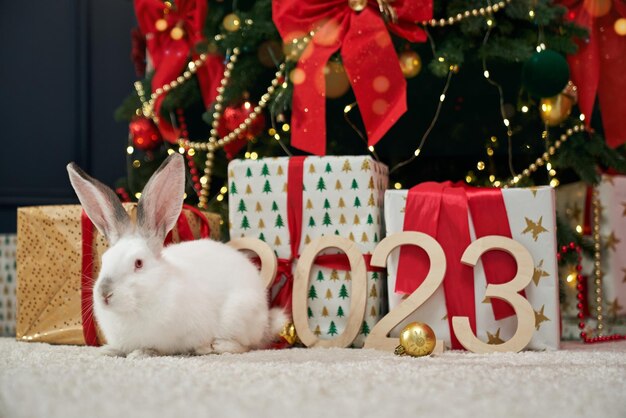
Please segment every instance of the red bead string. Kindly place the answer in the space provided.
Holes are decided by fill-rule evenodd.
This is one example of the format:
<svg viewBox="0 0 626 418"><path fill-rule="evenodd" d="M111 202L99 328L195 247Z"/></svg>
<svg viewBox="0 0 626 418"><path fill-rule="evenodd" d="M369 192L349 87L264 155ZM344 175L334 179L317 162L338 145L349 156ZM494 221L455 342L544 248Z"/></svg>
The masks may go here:
<svg viewBox="0 0 626 418"><path fill-rule="evenodd" d="M576 266L577 274L577 304L579 325L578 325L581 330L580 335L581 340L585 343L592 343L612 341L626 339L626 335L618 334L603 336L590 337L584 330L586 326L583 301L585 297L584 293L585 289L583 282L585 279L582 273L582 260L581 247L573 242L571 242L566 246L562 246L559 253L557 255L557 260L561 261L562 257L569 252L575 251L577 254L577 262Z"/></svg>
<svg viewBox="0 0 626 418"><path fill-rule="evenodd" d="M193 183L193 187L199 198L200 192L202 187L200 181L200 177L193 156L189 155L189 147L186 147L184 155L185 155ZM184 113L182 109L177 109L176 111L178 123L180 128L181 134L181 138L185 139L189 139L189 137L186 122L184 117Z"/></svg>

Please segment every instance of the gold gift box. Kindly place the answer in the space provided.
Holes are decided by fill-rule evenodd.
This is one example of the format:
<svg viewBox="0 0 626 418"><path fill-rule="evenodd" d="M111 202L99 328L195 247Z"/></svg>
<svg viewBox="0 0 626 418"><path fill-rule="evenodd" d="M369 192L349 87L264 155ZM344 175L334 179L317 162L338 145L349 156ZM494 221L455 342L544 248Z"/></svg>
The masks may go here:
<svg viewBox="0 0 626 418"><path fill-rule="evenodd" d="M81 224L82 207L78 205L62 205L58 206L18 207L17 279L17 313L16 338L21 341L42 342L58 344L85 345L83 333L81 310L82 235ZM101 256L108 246L103 236L94 228L94 270L93 278L97 278ZM220 232L220 215L204 212L209 222L211 238L218 240ZM200 220L193 212L182 209L196 240L200 237ZM124 204L125 208L133 219L136 204ZM178 243L179 237L176 227L172 234L173 241ZM105 341L99 332L99 341Z"/></svg>

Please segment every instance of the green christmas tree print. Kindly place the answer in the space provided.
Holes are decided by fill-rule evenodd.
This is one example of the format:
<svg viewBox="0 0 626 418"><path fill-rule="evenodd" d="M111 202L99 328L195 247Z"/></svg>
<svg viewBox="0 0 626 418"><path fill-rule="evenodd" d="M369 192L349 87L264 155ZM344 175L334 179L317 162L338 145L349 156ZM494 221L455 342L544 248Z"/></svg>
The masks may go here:
<svg viewBox="0 0 626 418"><path fill-rule="evenodd" d="M327 333L327 335L335 336L338 332L335 324L334 321L331 321L329 329Z"/></svg>
<svg viewBox="0 0 626 418"><path fill-rule="evenodd" d="M271 210L274 211L278 211L279 209L277 204L274 200L272 203L272 207Z"/></svg>
<svg viewBox="0 0 626 418"><path fill-rule="evenodd" d="M262 176L268 176L270 174L269 171L267 164L263 164L262 170L261 173Z"/></svg>
<svg viewBox="0 0 626 418"><path fill-rule="evenodd" d="M246 171L246 177L252 177L252 172L249 166Z"/></svg>
<svg viewBox="0 0 626 418"><path fill-rule="evenodd" d="M259 239L265 242L266 240L266 239L263 232L261 232L259 236Z"/></svg>
<svg viewBox="0 0 626 418"><path fill-rule="evenodd" d="M353 206L356 208L361 207L361 203L359 197L357 196L356 195L355 200Z"/></svg>
<svg viewBox="0 0 626 418"><path fill-rule="evenodd" d="M318 298L316 290L314 286L312 284L311 286L308 293L308 298L313 300Z"/></svg>
<svg viewBox="0 0 626 418"><path fill-rule="evenodd" d="M378 272L374 271L373 273L372 271L372 280L376 281L377 280L379 279L379 275Z"/></svg>
<svg viewBox="0 0 626 418"><path fill-rule="evenodd" d="M308 224L309 227L315 227L316 225L316 224L313 217L310 217Z"/></svg>
<svg viewBox="0 0 626 418"><path fill-rule="evenodd" d="M370 329L366 321L363 321L360 334L365 335L367 336L370 332Z"/></svg>
<svg viewBox="0 0 626 418"><path fill-rule="evenodd" d="M354 178L351 184L351 189L358 189L359 187L357 182Z"/></svg>
<svg viewBox="0 0 626 418"><path fill-rule="evenodd" d="M317 275L317 279L315 280L320 281L324 281L324 276L321 270L320 270Z"/></svg>
<svg viewBox="0 0 626 418"><path fill-rule="evenodd" d="M237 194L238 193L236 185L234 181L231 181L230 192L231 195Z"/></svg>
<svg viewBox="0 0 626 418"><path fill-rule="evenodd" d="M374 222L373 218L371 214L368 214L367 220L367 224L370 225L372 225Z"/></svg>
<svg viewBox="0 0 626 418"><path fill-rule="evenodd" d="M267 181L266 179L262 192L264 193L268 193L272 192L271 186L268 179Z"/></svg>
<svg viewBox="0 0 626 418"><path fill-rule="evenodd" d="M331 173L332 171L332 167L331 169L330 163L327 163L325 168L325 172L327 173Z"/></svg>
<svg viewBox="0 0 626 418"><path fill-rule="evenodd" d="M332 222L330 216L328 212L326 212L323 219L323 222L322 222L324 226L328 226L332 225Z"/></svg>
<svg viewBox="0 0 626 418"><path fill-rule="evenodd" d="M313 313L310 307L308 307L307 310L308 318L310 318L314 317Z"/></svg>
<svg viewBox="0 0 626 418"><path fill-rule="evenodd" d="M336 316L338 317L342 317L344 316L344 312L341 306L339 306L337 312Z"/></svg>
<svg viewBox="0 0 626 418"><path fill-rule="evenodd" d="M284 227L284 224L282 218L280 214L278 214L278 215L275 222L275 227L280 228Z"/></svg>
<svg viewBox="0 0 626 418"><path fill-rule="evenodd" d="M242 227L240 228L245 230L250 228L250 225L247 216L244 216L242 220L241 226Z"/></svg>
<svg viewBox="0 0 626 418"><path fill-rule="evenodd" d="M324 181L322 177L320 177L319 181L318 181L316 189L320 191L326 190L326 186Z"/></svg>
<svg viewBox="0 0 626 418"><path fill-rule="evenodd" d="M247 210L244 200L242 200L244 199L240 200L238 208L238 212L242 212L241 213L248 211Z"/></svg>
<svg viewBox="0 0 626 418"><path fill-rule="evenodd" d="M330 204L328 200L329 199L325 199L323 207L325 209L330 209Z"/></svg>
<svg viewBox="0 0 626 418"><path fill-rule="evenodd" d="M341 289L340 287L339 297L343 299L345 299L348 297L349 297L347 289L345 285L346 284L342 284Z"/></svg>

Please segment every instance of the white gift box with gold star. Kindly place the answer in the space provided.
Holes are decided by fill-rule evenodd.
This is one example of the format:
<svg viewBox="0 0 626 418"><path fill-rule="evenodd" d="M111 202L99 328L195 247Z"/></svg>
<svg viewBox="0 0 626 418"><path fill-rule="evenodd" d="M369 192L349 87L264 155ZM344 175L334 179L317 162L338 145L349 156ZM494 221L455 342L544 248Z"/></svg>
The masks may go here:
<svg viewBox="0 0 626 418"><path fill-rule="evenodd" d="M300 241L297 246L299 255L311 240L326 235L337 235L354 241L363 254L371 253L382 236L382 203L388 180L388 168L367 156L326 156L304 158L302 170L302 220ZM288 193L290 157L253 160L234 160L229 164L228 173L229 197L229 225L231 238L248 237L261 239L271 246L279 259L289 259L291 255L288 209ZM308 295L309 328L321 339L330 339L342 333L346 326L350 307L351 279L350 270L336 269L314 265L311 271ZM365 319L358 336L352 344L356 347L362 346L365 338L381 316L384 288L384 274L376 271L367 271L367 299ZM284 278L273 289L274 294L284 282ZM337 250L325 250L321 254L337 253Z"/></svg>
<svg viewBox="0 0 626 418"><path fill-rule="evenodd" d="M0 336L15 336L16 324L16 250L17 240L15 234L1 234L0 237Z"/></svg>
<svg viewBox="0 0 626 418"><path fill-rule="evenodd" d="M557 249L556 236L555 198L553 189L548 186L529 189L502 189L502 194L510 227L512 238L522 244L532 255L535 267L532 282L523 290L534 311L536 328L527 349L558 349L560 341L559 295L556 253ZM499 320L495 319L491 303L484 297L487 283L482 263L478 262L474 269L474 293L476 312L477 338L491 344L499 344L511 338L517 327L517 318L513 316ZM450 332L443 284L430 298L405 320L392 330L390 335L394 337L399 335L401 329L409 322L418 321L427 323L434 331L438 339L443 340L446 347L450 347ZM385 195L385 214L386 236L402 231L404 226L407 190L388 190ZM396 249L389 255L387 285L390 311L397 306L406 295L395 293L400 250ZM476 239L471 217L468 212L471 242Z"/></svg>
<svg viewBox="0 0 626 418"><path fill-rule="evenodd" d="M626 176L615 176L603 175L597 189L600 202L600 226L603 315L607 333L626 331ZM580 182L562 186L557 189L557 211L561 217L580 233L591 234L590 227L593 223L590 204L586 204L590 190L586 184ZM562 303L564 317L573 319L577 315L575 276L567 269L561 273L564 289L564 297ZM594 273L594 261L590 258L583 255L583 274L588 276L588 292L586 299L593 320L596 305ZM576 338L579 331L576 327L579 320L572 320L573 331L566 327L567 335ZM592 322L588 321L589 325L593 326Z"/></svg>

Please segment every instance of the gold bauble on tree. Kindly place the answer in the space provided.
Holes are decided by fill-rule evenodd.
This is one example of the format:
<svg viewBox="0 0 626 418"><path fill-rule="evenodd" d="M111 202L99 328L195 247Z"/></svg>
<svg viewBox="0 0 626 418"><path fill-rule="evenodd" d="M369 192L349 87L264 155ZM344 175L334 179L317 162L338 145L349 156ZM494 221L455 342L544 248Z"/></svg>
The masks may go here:
<svg viewBox="0 0 626 418"><path fill-rule="evenodd" d="M366 6L367 8L367 0L348 0L349 7L353 10L357 12L364 10Z"/></svg>
<svg viewBox="0 0 626 418"><path fill-rule="evenodd" d="M181 26L177 26L173 28L170 33L171 38L175 40L181 40L184 36L185 33Z"/></svg>
<svg viewBox="0 0 626 418"><path fill-rule="evenodd" d="M626 18L620 18L616 20L614 24L614 29L617 34L621 36L626 36Z"/></svg>
<svg viewBox="0 0 626 418"><path fill-rule="evenodd" d="M326 97L333 99L343 96L347 92L350 87L350 83L346 72L341 62L335 61L329 61L324 69L326 89Z"/></svg>
<svg viewBox="0 0 626 418"><path fill-rule="evenodd" d="M434 332L431 327L424 323L420 322L413 322L406 325L401 332L399 338L400 344L396 349L395 353L401 355L405 354L417 357L426 356L430 354L434 351L436 343L436 337Z"/></svg>
<svg viewBox="0 0 626 418"><path fill-rule="evenodd" d="M539 110L542 120L549 126L556 126L565 121L570 114L573 106L577 103L577 87L570 81L559 95L553 97L541 99Z"/></svg>
<svg viewBox="0 0 626 418"><path fill-rule="evenodd" d="M407 78L412 78L416 76L420 73L422 65L420 56L416 52L412 50L408 50L401 53L399 57L399 62L403 75Z"/></svg>
<svg viewBox="0 0 626 418"><path fill-rule="evenodd" d="M241 25L241 22L240 17L233 13L230 13L224 17L223 22L222 22L225 29L230 32L234 32L239 30Z"/></svg>
<svg viewBox="0 0 626 418"><path fill-rule="evenodd" d="M606 15L611 9L613 0L584 0L583 7L588 12L590 16L595 17L600 17Z"/></svg>
<svg viewBox="0 0 626 418"><path fill-rule="evenodd" d="M167 20L163 18L159 19L155 22L155 28L158 30L156 31L162 32L166 30L168 26Z"/></svg>

